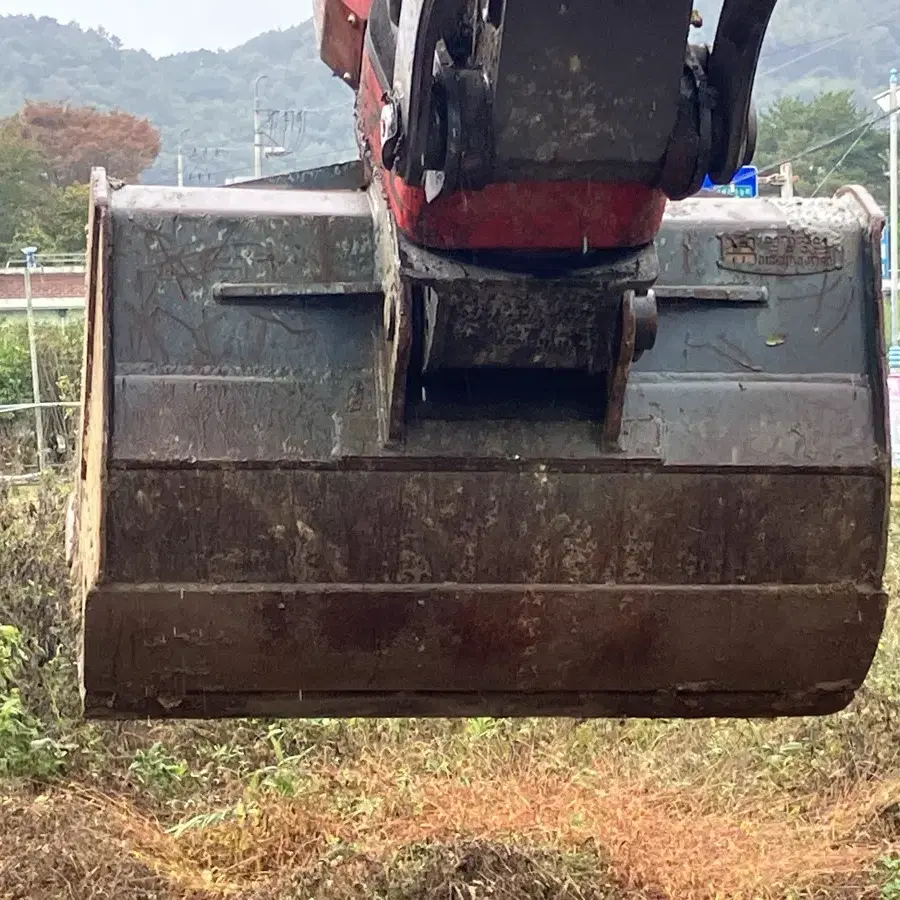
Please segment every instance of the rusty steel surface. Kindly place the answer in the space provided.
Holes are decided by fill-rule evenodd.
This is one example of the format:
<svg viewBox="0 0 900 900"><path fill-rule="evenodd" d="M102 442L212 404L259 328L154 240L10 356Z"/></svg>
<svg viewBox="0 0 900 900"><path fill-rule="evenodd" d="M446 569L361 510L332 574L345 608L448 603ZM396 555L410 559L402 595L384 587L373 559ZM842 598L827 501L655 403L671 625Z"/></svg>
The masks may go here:
<svg viewBox="0 0 900 900"><path fill-rule="evenodd" d="M227 186L232 189L256 189L264 187L268 189L301 190L364 190L368 183L362 162L359 158L313 169L288 172L237 182Z"/></svg>
<svg viewBox="0 0 900 900"><path fill-rule="evenodd" d="M505 17L501 51L491 78L497 83L493 123L498 162L494 166L508 178L538 177L551 170L555 177L603 179L603 170L629 174L620 180L642 180L659 171L675 121L680 77L684 59L690 3L654 0L636 0L626 5L606 4L585 0L565 4L565 11L540 0L534 0ZM643 24L635 36L638 45L620 40L621 29L629 31L637 20Z"/></svg>
<svg viewBox="0 0 900 900"><path fill-rule="evenodd" d="M615 366L615 347L610 346L619 316L621 292L605 296L587 286L579 290L561 290L548 297L539 285L523 285L517 290L505 290L495 303L484 304L481 285L475 283L442 290L430 290L426 296L426 318L428 329L426 371L445 369L469 369L485 367L564 369L604 372Z"/></svg>
<svg viewBox="0 0 900 900"><path fill-rule="evenodd" d="M656 255L649 249L616 253L583 254L576 265L545 260L539 277L521 266L514 268L515 258L479 253L480 264L460 261L457 255L437 253L419 248L404 240L399 244L404 277L427 288L425 299L426 336L425 371L495 367L522 369L569 369L600 373L616 368L618 347L614 346L623 291L650 287L657 274Z"/></svg>
<svg viewBox="0 0 900 900"><path fill-rule="evenodd" d="M693 705L696 714L703 712L705 694L713 694L726 712L729 693L739 713L792 712L792 697L804 713L813 705L837 706L865 675L883 621L885 595L853 587L733 586L726 589L663 587L537 587L440 585L222 586L213 591L175 585L125 591L99 589L88 602L86 627L108 648L95 662L90 675L94 700L109 696L113 712L121 701L162 697L169 715L179 715L179 700L189 705L247 694L286 698L293 694L300 713L306 692L352 693L364 701L366 695L479 695L489 710L493 693L508 697L515 692L538 713L541 694L574 702L581 694L630 696L630 705L646 716L655 706L668 716ZM136 634L132 608L141 608L141 628ZM448 701L442 714L456 712Z"/></svg>
<svg viewBox="0 0 900 900"><path fill-rule="evenodd" d="M447 407L391 388L385 373L406 370L409 345L387 366L389 312L399 310L406 341L415 333L408 306L415 291L451 276L412 264L363 192L203 191L193 194L160 188L97 189L94 222L80 514L81 547L87 549L83 675L86 714L92 717L282 715L789 715L830 713L845 706L866 675L880 635L886 603L882 588L889 484L878 263L879 219L862 196L849 192L832 201L696 200L670 206L657 246L659 327L655 345L633 364L624 387L620 437L613 448L603 443L603 422L544 401L505 419L485 405ZM377 293L321 292L325 284L382 285L395 307ZM403 439L389 440L385 416L399 414ZM741 235L740 267L722 235Z"/></svg>
<svg viewBox="0 0 900 900"><path fill-rule="evenodd" d="M582 692L418 692L334 691L229 693L225 691L186 693L171 696L144 690L136 695L87 693L84 706L86 718L104 720L161 718L198 719L257 717L274 718L380 718L542 717L585 718L734 718L792 716L823 716L839 712L851 702L855 690L848 688L825 693L817 692L755 694L713 691L676 693L622 691Z"/></svg>
<svg viewBox="0 0 900 900"><path fill-rule="evenodd" d="M112 583L410 583L684 585L869 583L878 576L879 544L860 523L882 516L881 484L875 474L804 473L799 463L793 471L774 473L664 471L636 462L629 471L559 472L550 467L518 464L491 471L456 471L451 461L431 460L432 471L372 460L363 471L334 467L325 471L291 468L115 469L111 471L107 576Z"/></svg>
<svg viewBox="0 0 900 900"><path fill-rule="evenodd" d="M314 0L314 20L319 56L335 75L354 88L358 87L362 60L367 5L356 0L346 3L341 0Z"/></svg>
<svg viewBox="0 0 900 900"><path fill-rule="evenodd" d="M122 223L128 215L135 217L135 230L139 229L138 216L182 217L186 221L199 221L209 225L217 224L218 219L234 216L240 226L250 229L257 227L280 227L278 217L290 217L293 224L310 226L330 221L348 227L358 227L364 222L371 231L371 212L364 192L333 190L274 191L263 188L236 190L232 187L198 188L150 187L127 184L113 191L112 198L112 211ZM208 237L203 245L208 254L220 243L233 246L230 233L222 233L216 241ZM281 241L290 247L292 236L288 230ZM309 251L311 247L298 245L298 249ZM332 235L331 240L336 243L339 235Z"/></svg>
<svg viewBox="0 0 900 900"><path fill-rule="evenodd" d="M478 133L491 135L492 181L500 182L536 180L611 180L650 183L659 173L675 121L692 4L667 0L635 0L628 4L597 3L593 0L574 0L562 5L536 0L523 0L504 14L502 25L476 16L476 38L467 64L483 71L491 92L488 120ZM457 0L410 0L401 7L391 85L398 100L408 148L401 161L400 175L409 183L419 183L424 166L431 99L430 82L437 39L454 33L448 23L472 14L471 5ZM633 33L633 41L621 41L621 33ZM638 33L632 28L635 21L642 22Z"/></svg>

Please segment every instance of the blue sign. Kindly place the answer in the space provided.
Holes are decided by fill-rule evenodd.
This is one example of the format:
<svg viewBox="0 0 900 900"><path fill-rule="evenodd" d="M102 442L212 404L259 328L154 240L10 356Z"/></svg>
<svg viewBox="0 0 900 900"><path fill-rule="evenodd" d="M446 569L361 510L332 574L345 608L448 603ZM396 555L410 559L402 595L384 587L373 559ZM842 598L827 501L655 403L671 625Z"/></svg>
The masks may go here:
<svg viewBox="0 0 900 900"><path fill-rule="evenodd" d="M714 185L707 174L701 188L726 195L742 198L753 198L758 196L758 169L754 166L743 166L735 175L728 185Z"/></svg>
<svg viewBox="0 0 900 900"><path fill-rule="evenodd" d="M889 255L890 241L889 231L890 223L886 221L882 234L881 241L881 255L882 275L883 281L890 281L890 259Z"/></svg>

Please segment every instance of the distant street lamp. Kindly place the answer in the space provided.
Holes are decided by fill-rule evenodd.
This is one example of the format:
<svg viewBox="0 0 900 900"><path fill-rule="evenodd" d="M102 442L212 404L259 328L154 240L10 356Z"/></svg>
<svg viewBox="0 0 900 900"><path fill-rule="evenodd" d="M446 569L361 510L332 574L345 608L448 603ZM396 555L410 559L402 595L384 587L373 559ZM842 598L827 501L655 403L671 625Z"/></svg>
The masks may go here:
<svg viewBox="0 0 900 900"><path fill-rule="evenodd" d="M24 279L27 325L35 417L36 439L39 471L43 473L45 466L45 455L43 421L41 401L33 303L33 296L31 278L31 271L36 265L37 247L29 246L21 250L25 258Z"/></svg>
<svg viewBox="0 0 900 900"><path fill-rule="evenodd" d="M180 132L177 151L177 185L179 188L184 186L184 165L183 142L185 137L191 129L189 128L185 128Z"/></svg>
<svg viewBox="0 0 900 900"><path fill-rule="evenodd" d="M261 122L261 103L259 89L261 82L268 79L268 75L260 74L255 79L253 85L253 95L254 99L253 110L254 156L254 177L258 179L262 173L263 149L263 138Z"/></svg>

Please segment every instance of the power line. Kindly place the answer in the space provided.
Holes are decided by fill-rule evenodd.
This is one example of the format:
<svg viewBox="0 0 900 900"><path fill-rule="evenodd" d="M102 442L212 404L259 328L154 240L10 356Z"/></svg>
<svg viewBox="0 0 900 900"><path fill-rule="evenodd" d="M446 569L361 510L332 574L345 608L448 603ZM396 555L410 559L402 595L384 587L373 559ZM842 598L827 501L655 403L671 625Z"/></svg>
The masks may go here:
<svg viewBox="0 0 900 900"><path fill-rule="evenodd" d="M765 77L792 65L833 46L849 37L859 35L860 29L854 29L835 34L818 40L827 42L805 53L758 73L757 77ZM894 20L897 14L896 7L891 15L867 23L866 28L878 27ZM802 44L792 49L798 49ZM781 47L778 52L782 52ZM792 48L782 48L786 50Z"/></svg>
<svg viewBox="0 0 900 900"><path fill-rule="evenodd" d="M816 187L811 196L815 197L826 182L842 164L853 150L871 129L871 124L864 128L831 169L822 179Z"/></svg>
<svg viewBox="0 0 900 900"><path fill-rule="evenodd" d="M207 159L211 153L216 158L228 153L233 152L233 148L223 147L195 146L190 149L189 157L192 158L202 157L203 159Z"/></svg>
<svg viewBox="0 0 900 900"><path fill-rule="evenodd" d="M807 148L795 154L769 166L764 167L759 170L759 174L763 175L778 170L782 164L795 161L811 154L827 148L840 141L855 134L859 131L867 131L876 124L890 117L891 111L880 115L820 143Z"/></svg>
<svg viewBox="0 0 900 900"><path fill-rule="evenodd" d="M298 150L306 137L314 118L335 111L345 112L349 103L343 103L313 108L293 109L294 108L282 109L274 108L263 110L266 116L266 123L263 135L274 145L294 151Z"/></svg>
<svg viewBox="0 0 900 900"><path fill-rule="evenodd" d="M346 111L349 101L319 107L298 109L261 108L257 98L254 110L254 176L262 177L262 162L264 156L272 155L281 157L298 153L307 140L312 118L317 115L327 119L330 111ZM264 115L266 120L264 126L262 120Z"/></svg>
<svg viewBox="0 0 900 900"><path fill-rule="evenodd" d="M824 36L790 44L783 44L773 47L764 46L760 59L761 62L767 60L771 57L782 56L786 53L798 52L829 41L837 37L847 34L847 32L834 32Z"/></svg>
<svg viewBox="0 0 900 900"><path fill-rule="evenodd" d="M795 64L809 57L841 42L850 36L851 32L847 32L835 38L822 46L813 49L807 52L759 73L757 77L766 77Z"/></svg>
<svg viewBox="0 0 900 900"><path fill-rule="evenodd" d="M355 146L350 147L336 148L333 150L322 151L312 154L306 155L297 160L297 167L303 167L316 160L341 155L352 152L357 154L359 149ZM252 166L248 165L240 168L208 171L202 174L207 180L216 179L216 180L231 177L236 177L244 175L252 174Z"/></svg>

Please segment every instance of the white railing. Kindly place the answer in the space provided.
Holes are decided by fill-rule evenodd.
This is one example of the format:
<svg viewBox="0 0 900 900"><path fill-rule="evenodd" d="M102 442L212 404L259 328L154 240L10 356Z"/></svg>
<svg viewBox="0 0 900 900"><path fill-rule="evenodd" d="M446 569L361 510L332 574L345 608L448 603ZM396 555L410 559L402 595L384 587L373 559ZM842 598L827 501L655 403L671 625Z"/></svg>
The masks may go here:
<svg viewBox="0 0 900 900"><path fill-rule="evenodd" d="M86 265L86 253L56 253L54 254L45 254L36 259L32 268L41 269L84 269ZM9 270L19 270L27 267L26 258L13 258L6 261L5 268Z"/></svg>
<svg viewBox="0 0 900 900"><path fill-rule="evenodd" d="M38 407L42 409L47 408L78 408L80 403L72 401L60 401L58 402L42 402L38 404L32 403L24 403L0 405L0 414L11 413L36 409Z"/></svg>

